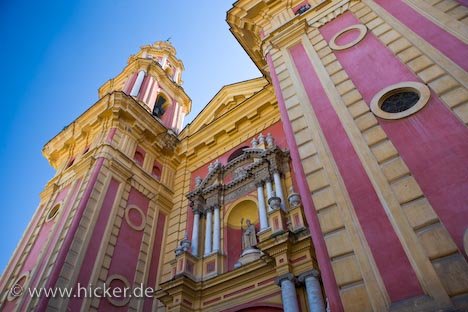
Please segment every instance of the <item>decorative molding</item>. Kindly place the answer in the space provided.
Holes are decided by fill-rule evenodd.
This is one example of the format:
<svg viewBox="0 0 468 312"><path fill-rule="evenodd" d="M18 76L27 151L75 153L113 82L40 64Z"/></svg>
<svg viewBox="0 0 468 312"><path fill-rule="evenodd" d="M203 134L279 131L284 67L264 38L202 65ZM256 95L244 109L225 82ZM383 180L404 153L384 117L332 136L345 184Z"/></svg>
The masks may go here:
<svg viewBox="0 0 468 312"><path fill-rule="evenodd" d="M329 42L329 45L332 50L344 50L354 46L360 42L365 36L367 33L367 28L365 25L361 24L357 24L345 28L334 35ZM356 29L359 33L357 37L350 42L345 44L339 45L341 44L336 43L337 38L348 31L352 31Z"/></svg>
<svg viewBox="0 0 468 312"><path fill-rule="evenodd" d="M400 119L409 116L417 112L423 108L428 103L430 96L430 92L429 88L425 85L421 83L417 82L407 81L409 82L402 82L388 86L377 93L372 99L370 104L370 108L373 113L377 116L384 119L393 119L391 120ZM384 101L393 95L400 93L401 92L416 92L419 96L419 100L411 107L403 111L396 113L391 113L384 111L381 107Z"/></svg>

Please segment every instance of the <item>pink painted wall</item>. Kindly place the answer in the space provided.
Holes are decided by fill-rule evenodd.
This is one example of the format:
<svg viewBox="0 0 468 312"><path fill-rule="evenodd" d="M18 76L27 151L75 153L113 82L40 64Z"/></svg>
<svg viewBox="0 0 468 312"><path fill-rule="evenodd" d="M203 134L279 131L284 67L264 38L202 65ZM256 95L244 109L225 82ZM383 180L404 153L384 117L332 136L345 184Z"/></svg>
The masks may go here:
<svg viewBox="0 0 468 312"><path fill-rule="evenodd" d="M48 222L43 222L40 226L40 230L26 258L19 272L19 276L27 272L32 273L36 266L40 267L40 262L38 262L44 258L40 257L45 250L48 242L52 233L52 230L56 224L56 219ZM70 189L70 184L61 190L55 199L50 207L54 207L58 203L64 200ZM2 311L13 311L17 303L18 298L17 300L10 302L6 301L3 307L2 306ZM34 280L32 283L31 280L35 277L30 275L26 283L29 285L34 284ZM50 211L46 210L43 210L40 215L45 215ZM64 209L64 203L62 203L61 209ZM25 237L26 241L30 237Z"/></svg>
<svg viewBox="0 0 468 312"><path fill-rule="evenodd" d="M468 70L467 45L455 37L427 19L409 6L402 0L375 0L375 2L381 6L392 15L417 34L433 46L440 51L466 71Z"/></svg>
<svg viewBox="0 0 468 312"><path fill-rule="evenodd" d="M163 241L165 224L166 219L166 215L160 211L158 218L153 248L152 253L151 262L149 270L148 280L146 286L155 288L156 287L160 261L161 252L163 247L162 245ZM145 298L144 307L144 311L151 311L154 300L150 298Z"/></svg>
<svg viewBox="0 0 468 312"><path fill-rule="evenodd" d="M320 226L314 205L311 198L295 139L291 123L290 123L281 89L271 55L268 54L266 58L270 70L270 74L277 98L285 136L291 155L292 172L294 172L299 194L301 195L305 215L309 226L312 239L318 264L321 272L321 276L326 294L329 300L330 307L332 311L344 311L340 297L336 281L329 258L325 242L323 238Z"/></svg>
<svg viewBox="0 0 468 312"><path fill-rule="evenodd" d="M303 46L296 44L290 51L316 115L344 182L364 233L392 302L423 294L421 287L397 236L357 155L351 143L322 86ZM339 22L338 18L327 25L332 25ZM392 263L391 267L387 263Z"/></svg>
<svg viewBox="0 0 468 312"><path fill-rule="evenodd" d="M18 262L20 257L24 252L26 246L30 237L31 237L32 233L37 226L40 219L44 212L44 204L41 204L36 211L32 220L26 229L23 235L23 239L20 242L12 258L9 262L8 265L0 279L0 289L4 289L10 278L13 270Z"/></svg>
<svg viewBox="0 0 468 312"><path fill-rule="evenodd" d="M468 197L468 130L440 100L433 92L427 106L414 115L398 120L385 120L378 118L378 122L397 149L434 209L460 249L463 250L463 234L468 218L468 210L466 205ZM375 94L385 87L403 81L419 81L419 78L397 59L393 55L373 34L368 33L362 42L352 49L337 52L336 56L368 104ZM351 13L347 13L340 17L335 22L325 26L321 31L327 40L340 29L358 21Z"/></svg>
<svg viewBox="0 0 468 312"><path fill-rule="evenodd" d="M138 73L133 73L127 81L125 86L123 92L129 95L132 88L136 80Z"/></svg>
<svg viewBox="0 0 468 312"><path fill-rule="evenodd" d="M90 173L90 177L79 204L77 208L75 216L73 220L62 244L62 248L59 251L56 259L55 264L45 285L46 288L51 288L55 286L70 248L73 241L88 202L95 185L104 161L103 157L97 159L95 165ZM42 311L46 309L49 298L41 297L37 306L37 311ZM66 219L60 219L64 222ZM72 202L76 200L75 198Z"/></svg>
<svg viewBox="0 0 468 312"><path fill-rule="evenodd" d="M106 138L106 142L108 143L112 143L114 137L117 131L117 128L111 128L109 131L109 132Z"/></svg>
<svg viewBox="0 0 468 312"><path fill-rule="evenodd" d="M62 210L53 222L48 223L55 223L50 232L50 236L48 238L48 242L42 242L44 248L41 251L41 256L35 264L37 268L28 285L31 288L35 288L40 286L40 280L43 276L47 264L57 244L59 244L60 234L62 233L72 208L76 200L81 184L82 179L81 178L75 181L71 191L62 192L56 199L54 204L64 200L61 208ZM23 301L22 306L25 307L32 299L28 297Z"/></svg>
<svg viewBox="0 0 468 312"><path fill-rule="evenodd" d="M143 235L143 231L137 231L130 227L124 217L123 218L117 240L107 277L115 274L124 275L132 286L135 278L136 269ZM130 191L127 206L135 205L141 209L146 216L150 200L137 190L133 188ZM128 307L117 307L113 305L106 299L101 299L100 301L99 310L108 311L126 311Z"/></svg>
<svg viewBox="0 0 468 312"><path fill-rule="evenodd" d="M83 262L80 268L76 268L80 270L76 284L85 285L89 285L92 272L96 264L97 256L101 249L101 245L105 234L107 222L108 222L120 183L113 178L110 183L104 198L95 227L94 227L92 236L87 247ZM84 298L74 298L72 297L69 302L68 307L68 311L80 311Z"/></svg>
<svg viewBox="0 0 468 312"><path fill-rule="evenodd" d="M139 91L137 99L138 98L139 100L143 100L145 94L148 87L148 85L150 80L150 76L147 74L146 74L143 81Z"/></svg>

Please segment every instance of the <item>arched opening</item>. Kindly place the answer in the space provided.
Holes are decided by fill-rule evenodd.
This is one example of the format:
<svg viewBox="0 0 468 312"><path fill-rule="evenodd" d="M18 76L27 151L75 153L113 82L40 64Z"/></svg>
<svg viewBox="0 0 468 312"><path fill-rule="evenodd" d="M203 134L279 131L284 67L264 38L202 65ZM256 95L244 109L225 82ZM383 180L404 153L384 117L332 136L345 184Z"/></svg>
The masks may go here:
<svg viewBox="0 0 468 312"><path fill-rule="evenodd" d="M257 204L252 200L246 199L236 204L228 213L226 225L226 236L225 246L229 246L226 248L228 264L227 267L229 271L233 270L235 264L238 260L242 252L242 243L243 227L245 230L246 224L246 219L250 220L252 224L255 224L258 232L258 213Z"/></svg>
<svg viewBox="0 0 468 312"><path fill-rule="evenodd" d="M162 95L161 94L157 96L153 110L152 115L158 118L161 118L164 114L167 108L168 102L166 98Z"/></svg>
<svg viewBox="0 0 468 312"><path fill-rule="evenodd" d="M243 154L243 150L247 148L248 148L248 146L245 146L241 147L232 152L227 161L228 163L234 159L242 155Z"/></svg>
<svg viewBox="0 0 468 312"><path fill-rule="evenodd" d="M134 155L134 161L140 166L142 166L144 162L145 152L139 148L137 148Z"/></svg>
<svg viewBox="0 0 468 312"><path fill-rule="evenodd" d="M153 167L152 171L152 175L155 179L159 181L161 177L161 169L159 165L155 164Z"/></svg>

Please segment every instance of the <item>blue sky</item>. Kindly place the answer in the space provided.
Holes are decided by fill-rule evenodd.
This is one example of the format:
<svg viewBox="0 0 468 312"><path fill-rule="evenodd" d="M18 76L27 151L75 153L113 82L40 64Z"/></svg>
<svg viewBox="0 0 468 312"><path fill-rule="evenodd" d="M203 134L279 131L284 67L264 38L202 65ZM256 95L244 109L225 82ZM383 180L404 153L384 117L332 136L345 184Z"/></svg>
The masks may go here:
<svg viewBox="0 0 468 312"><path fill-rule="evenodd" d="M0 1L0 36L2 44L0 55L3 62L1 69L0 84L2 111L0 115L0 162L2 169L0 192L2 203L0 222L0 272L2 272L22 235L39 202L39 193L55 173L41 154L43 145L97 100L97 90L104 82L118 74L126 64L129 55L136 53L140 46L169 38L177 50L178 57L183 60L186 69L183 75L184 87L193 102L193 109L187 120L193 119L223 85L260 76L259 72L229 31L225 20L226 12L232 5L233 0L169 1L156 0L40 1L15 0L11 1Z"/></svg>

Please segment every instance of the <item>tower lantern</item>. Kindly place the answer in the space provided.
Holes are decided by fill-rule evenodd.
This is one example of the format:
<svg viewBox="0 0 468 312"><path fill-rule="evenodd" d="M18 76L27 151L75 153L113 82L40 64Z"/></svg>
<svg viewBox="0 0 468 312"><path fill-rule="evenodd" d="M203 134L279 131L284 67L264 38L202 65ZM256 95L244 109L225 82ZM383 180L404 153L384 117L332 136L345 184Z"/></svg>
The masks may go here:
<svg viewBox="0 0 468 312"><path fill-rule="evenodd" d="M105 83L99 90L99 96L101 97L110 92L115 91L122 91L136 99L141 104L156 118L161 121L166 128L174 130L177 134L182 129L184 117L191 111L191 101L185 92L182 87L182 73L184 69L183 62L176 57L176 50L169 41L159 41L152 44L141 47L139 52L131 56L128 60L128 64L122 72L116 77Z"/></svg>

